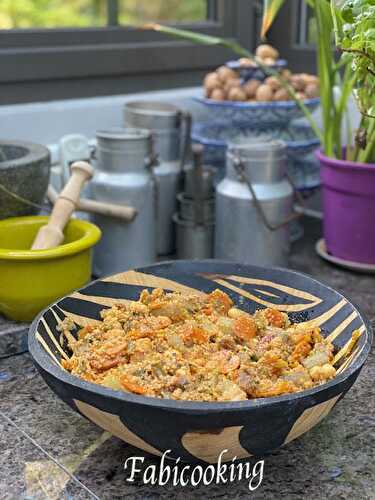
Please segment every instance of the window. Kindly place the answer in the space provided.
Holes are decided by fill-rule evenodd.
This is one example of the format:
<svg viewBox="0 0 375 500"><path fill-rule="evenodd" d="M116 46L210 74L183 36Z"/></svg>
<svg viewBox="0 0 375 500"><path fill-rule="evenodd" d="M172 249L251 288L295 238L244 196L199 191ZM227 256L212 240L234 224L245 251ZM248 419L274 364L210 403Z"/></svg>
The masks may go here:
<svg viewBox="0 0 375 500"><path fill-rule="evenodd" d="M282 57L288 60L289 65L292 70L298 72L316 72L316 56L315 51L316 29L315 20L310 9L307 5L305 0L289 0L282 8L270 32L269 37L270 41L275 44L278 48Z"/></svg>
<svg viewBox="0 0 375 500"><path fill-rule="evenodd" d="M15 0L2 0L0 7L0 29L15 29L77 27L78 28L121 25L126 26L144 23L149 21L162 22L170 22L203 21L207 19L207 0L86 0Z"/></svg>
<svg viewBox="0 0 375 500"><path fill-rule="evenodd" d="M317 29L315 20L312 9L309 7L305 1L300 1L298 7L298 20L296 36L296 41L299 46L305 47L310 46L314 46L316 39L317 34L316 29Z"/></svg>
<svg viewBox="0 0 375 500"><path fill-rule="evenodd" d="M0 0L0 102L22 102L74 97L117 94L199 84L204 73L233 56L228 50L219 47L197 46L189 42L172 39L162 34L138 28L147 21L154 21L172 24L210 34L235 38L248 48L254 48L254 21L253 2L246 0L19 0Z"/></svg>

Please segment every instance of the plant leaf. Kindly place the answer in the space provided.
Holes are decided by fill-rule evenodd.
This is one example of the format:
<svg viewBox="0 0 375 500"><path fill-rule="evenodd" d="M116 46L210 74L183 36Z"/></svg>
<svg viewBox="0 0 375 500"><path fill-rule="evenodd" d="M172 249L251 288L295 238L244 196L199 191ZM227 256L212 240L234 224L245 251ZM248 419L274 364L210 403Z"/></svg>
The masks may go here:
<svg viewBox="0 0 375 500"><path fill-rule="evenodd" d="M285 2L285 0L264 0L263 5L263 14L261 32L261 38L264 38L266 34L272 25L280 9Z"/></svg>

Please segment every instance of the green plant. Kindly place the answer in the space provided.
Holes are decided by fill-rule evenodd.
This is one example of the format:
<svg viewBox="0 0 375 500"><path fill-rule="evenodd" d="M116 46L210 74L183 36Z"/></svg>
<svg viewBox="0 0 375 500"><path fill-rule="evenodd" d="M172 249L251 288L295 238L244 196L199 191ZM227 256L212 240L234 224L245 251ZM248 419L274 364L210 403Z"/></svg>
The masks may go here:
<svg viewBox="0 0 375 500"><path fill-rule="evenodd" d="M357 100L362 117L354 142L351 136L351 127L348 125L348 135L346 143L346 159L362 162L375 162L375 0L305 0L314 12L319 35L317 39L317 52L318 68L321 85L321 97L323 113L323 131L324 139L323 144L325 153L329 156L341 157L342 147L340 138L349 97L353 93ZM265 0L262 32L263 36L268 30L285 0ZM336 64L333 57L332 42L332 32L334 30L336 45L341 52L339 60ZM341 96L336 100L332 90L338 83L341 88Z"/></svg>
<svg viewBox="0 0 375 500"><path fill-rule="evenodd" d="M357 133L357 142L356 147L360 161L375 160L375 0L349 0L337 2L331 0L331 9L334 25L336 44L345 54L350 54L352 58L351 69L355 83L354 93L362 116L361 124Z"/></svg>
<svg viewBox="0 0 375 500"><path fill-rule="evenodd" d="M174 36L186 38L198 43L214 45L223 45L233 50L236 54L255 60L267 74L276 76L302 110L322 144L322 148L327 156L341 158L343 154L342 131L346 122L348 132L346 143L346 158L356 161L368 162L375 161L375 120L371 117L372 107L367 105L374 99L374 92L363 90L364 73L369 49L366 39L366 35L371 35L370 40L374 39L373 25L374 19L370 17L375 0L355 0L351 2L344 2L340 0L305 0L313 10L315 16L318 34L317 41L317 56L323 123L322 131L320 131L311 114L297 97L290 85L275 72L264 66L248 51L235 42L159 25L152 25L152 28ZM354 146L352 132L347 111L349 98L353 91L361 105L361 111L366 106L367 111L363 116ZM262 33L263 37L272 24L285 0L265 0ZM341 56L337 60L333 49L333 33L335 33L337 42L342 50ZM367 65L367 71L373 76L373 66ZM349 22L351 13L354 21ZM356 17L359 11L362 17ZM358 12L359 3L361 7Z"/></svg>

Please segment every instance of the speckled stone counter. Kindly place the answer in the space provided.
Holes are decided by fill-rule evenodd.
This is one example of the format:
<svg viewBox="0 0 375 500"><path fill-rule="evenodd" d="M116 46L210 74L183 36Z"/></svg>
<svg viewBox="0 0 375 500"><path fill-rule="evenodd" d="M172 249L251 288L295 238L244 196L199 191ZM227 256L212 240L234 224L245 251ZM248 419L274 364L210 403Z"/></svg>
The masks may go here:
<svg viewBox="0 0 375 500"><path fill-rule="evenodd" d="M345 398L324 421L307 434L269 456L264 457L264 478L260 487L252 494L248 489L248 481L197 487L149 486L139 481L130 484L124 471L124 462L128 457L143 455L139 451L104 432L72 411L51 392L36 371L27 353L0 358L0 499L67 499L168 498L172 499L229 497L233 499L250 497L257 499L302 499L315 500L319 498L373 500L375 495L375 355L373 351L357 382ZM331 266L317 258L313 245L320 235L319 223L305 221L305 237L294 245L290 267L308 273L345 293L374 323L375 317L375 276L358 275ZM26 326L0 320L0 345L2 332L14 331L21 335ZM147 456L144 466L158 463L158 459ZM22 352L22 338L14 352ZM250 459L250 463L255 464L256 459Z"/></svg>

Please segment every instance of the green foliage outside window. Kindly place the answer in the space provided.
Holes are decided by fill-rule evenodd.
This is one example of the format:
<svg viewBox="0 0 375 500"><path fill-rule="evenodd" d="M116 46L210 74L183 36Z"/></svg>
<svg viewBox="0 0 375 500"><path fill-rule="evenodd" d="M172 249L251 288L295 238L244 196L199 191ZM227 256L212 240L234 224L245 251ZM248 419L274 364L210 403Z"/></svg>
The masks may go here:
<svg viewBox="0 0 375 500"><path fill-rule="evenodd" d="M27 28L90 27L107 26L107 16L108 0L0 0L0 29ZM206 16L206 0L118 0L118 20L120 25L133 25L149 21L176 22L205 20Z"/></svg>

